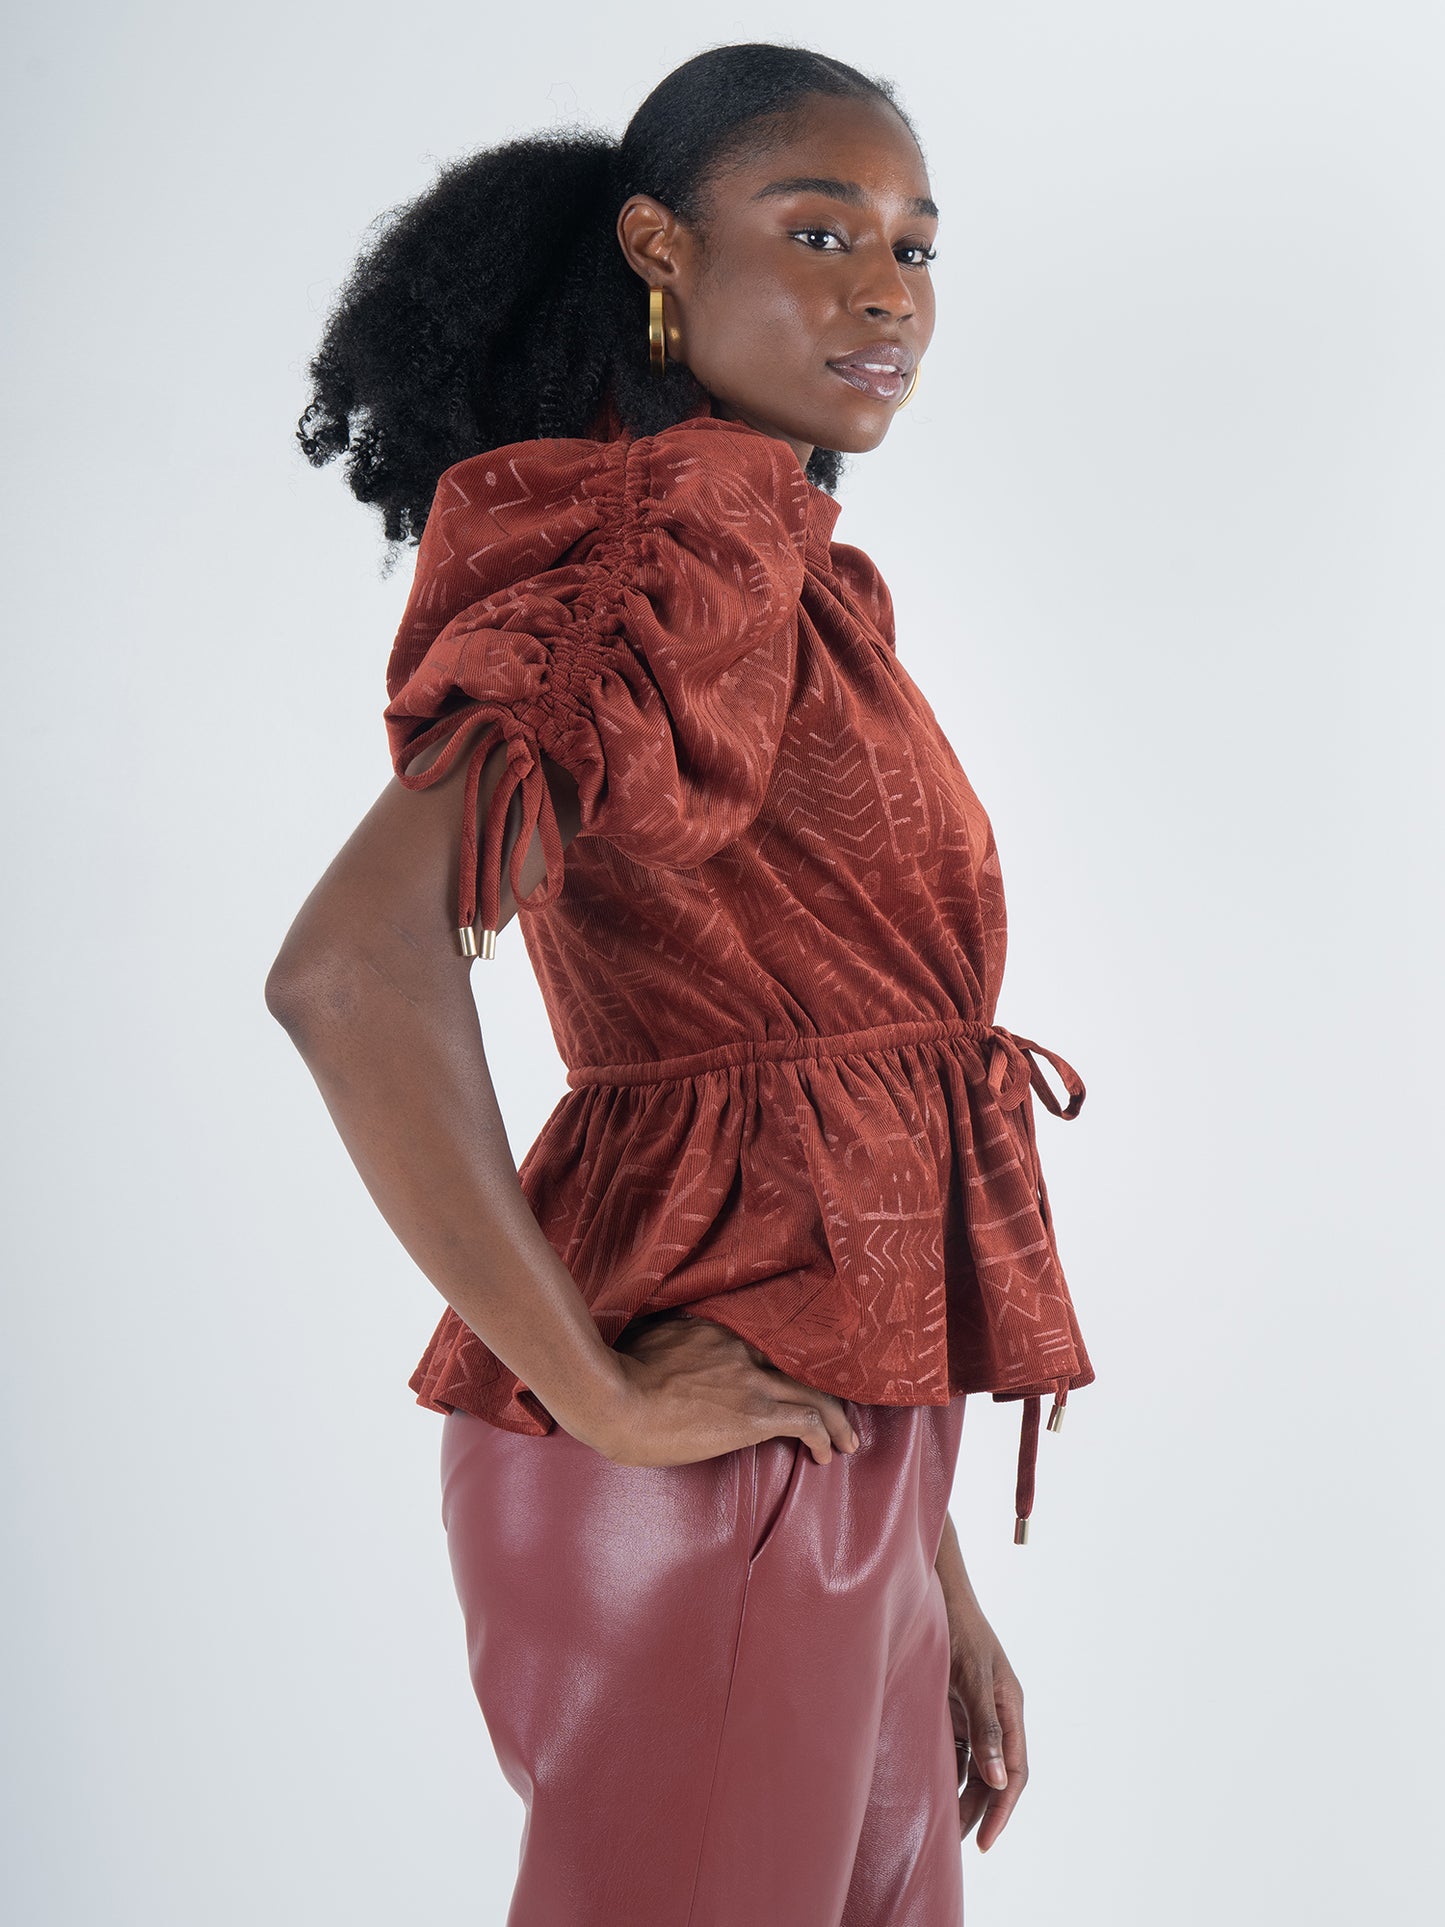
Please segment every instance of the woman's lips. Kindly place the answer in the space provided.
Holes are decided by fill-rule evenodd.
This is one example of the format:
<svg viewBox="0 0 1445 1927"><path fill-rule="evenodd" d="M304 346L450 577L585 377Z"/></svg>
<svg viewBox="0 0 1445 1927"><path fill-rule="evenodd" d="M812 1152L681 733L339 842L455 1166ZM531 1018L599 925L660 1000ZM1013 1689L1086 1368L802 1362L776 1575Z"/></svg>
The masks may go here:
<svg viewBox="0 0 1445 1927"><path fill-rule="evenodd" d="M896 369L870 368L854 363L829 362L828 366L852 386L876 399L889 401L898 399L906 385L903 377Z"/></svg>

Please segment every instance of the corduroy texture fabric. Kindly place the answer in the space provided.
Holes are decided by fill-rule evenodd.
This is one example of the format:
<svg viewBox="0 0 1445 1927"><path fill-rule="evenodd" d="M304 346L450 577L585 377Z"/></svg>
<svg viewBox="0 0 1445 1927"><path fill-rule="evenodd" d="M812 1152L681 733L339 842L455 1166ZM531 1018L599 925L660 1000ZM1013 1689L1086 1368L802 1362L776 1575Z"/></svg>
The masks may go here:
<svg viewBox="0 0 1445 1927"><path fill-rule="evenodd" d="M1008 932L993 828L929 704L898 658L890 591L863 550L831 540L841 503L812 484L789 444L709 409L643 438L602 421L600 438L541 439L502 446L455 464L440 478L387 673L386 729L398 779L425 789L468 753L457 923L496 929L506 807L520 788L523 826L511 864L520 925L570 1086L518 1167L524 1194L610 1343L642 1313L679 1306L731 1328L804 1383L865 1404L933 1405L970 1390L1024 1401L1015 1507L1020 1522L1031 1513L1041 1404L1094 1380L1060 1261L1034 1134L1032 1091L1063 1118L1078 1115L1085 1085L1058 1054L995 1023ZM516 1433L546 1433L555 1422L534 1395L448 1307L408 1382L429 1410L466 1410ZM582 827L564 854L540 760L543 751L577 781ZM503 738L507 761L477 842L473 830L480 765ZM523 898L519 865L537 829L547 877ZM1036 1059L1048 1058L1070 1094L1062 1107ZM424 747L447 743L425 772L408 768Z"/></svg>

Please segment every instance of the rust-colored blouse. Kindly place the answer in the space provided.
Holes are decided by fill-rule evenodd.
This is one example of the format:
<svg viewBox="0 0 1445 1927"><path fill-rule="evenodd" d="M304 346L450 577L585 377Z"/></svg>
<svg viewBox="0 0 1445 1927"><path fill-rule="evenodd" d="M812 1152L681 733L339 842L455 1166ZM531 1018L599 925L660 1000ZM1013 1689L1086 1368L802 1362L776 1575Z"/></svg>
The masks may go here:
<svg viewBox="0 0 1445 1927"><path fill-rule="evenodd" d="M1056 1430L1068 1392L1094 1379L1061 1267L1035 1141L1031 1089L1059 1116L1077 1115L1085 1086L1057 1054L994 1023L1006 948L1005 903L992 827L936 717L896 654L891 595L866 553L830 538L842 504L809 481L788 443L704 410L641 438L601 419L602 438L524 440L459 461L440 478L387 673L386 724L396 775L425 789L469 746L458 913L463 951L494 954L506 805L520 787L523 825L510 867L521 927L570 1087L520 1164L523 1193L610 1343L641 1313L679 1306L730 1328L806 1384L856 1402L940 1405L961 1391L1023 1400L1014 1539L1026 1540L1043 1393ZM509 1430L540 1435L555 1423L537 1398L448 1307L408 1383L429 1410L465 1409ZM538 752L567 768L580 790L581 829L564 854ZM475 840L477 778L501 731L507 766ZM519 867L538 829L547 877L524 899ZM1033 1054L1049 1059L1071 1095L1062 1110ZM429 769L407 773L422 748L451 737Z"/></svg>

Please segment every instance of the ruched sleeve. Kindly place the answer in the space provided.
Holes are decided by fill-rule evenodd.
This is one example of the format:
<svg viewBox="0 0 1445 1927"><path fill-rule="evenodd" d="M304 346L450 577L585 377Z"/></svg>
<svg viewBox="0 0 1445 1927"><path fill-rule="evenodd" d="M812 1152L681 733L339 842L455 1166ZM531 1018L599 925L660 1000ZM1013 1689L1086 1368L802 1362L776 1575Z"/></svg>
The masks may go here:
<svg viewBox="0 0 1445 1927"><path fill-rule="evenodd" d="M463 953L493 956L500 913L502 841L510 799L522 791L522 821L508 872L519 910L538 910L563 888L563 850L540 753L565 768L578 786L582 834L602 836L645 867L692 868L744 832L765 799L789 707L797 655L797 610L803 583L808 483L791 447L764 432L704 416L642 438L533 440L495 449L458 463L442 475L419 548L415 579L388 665L385 718L394 769L401 783L418 791L441 779L468 747L456 916ZM487 754L504 739L507 759L477 836L477 786ZM521 864L539 831L547 874L523 897ZM446 745L427 769L412 771L412 762L438 741Z"/></svg>

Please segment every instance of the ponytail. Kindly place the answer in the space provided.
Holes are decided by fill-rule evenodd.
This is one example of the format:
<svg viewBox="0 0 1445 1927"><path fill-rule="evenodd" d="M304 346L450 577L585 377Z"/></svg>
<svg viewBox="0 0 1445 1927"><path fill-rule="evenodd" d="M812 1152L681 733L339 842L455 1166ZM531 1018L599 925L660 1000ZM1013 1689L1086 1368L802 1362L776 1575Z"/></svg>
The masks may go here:
<svg viewBox="0 0 1445 1927"><path fill-rule="evenodd" d="M616 232L618 209L634 193L652 194L686 221L705 226L708 187L724 163L758 138L759 119L782 120L811 93L884 97L901 115L888 84L807 49L753 43L709 49L669 74L640 105L620 143L587 127L529 135L446 164L429 190L378 218L379 233L357 260L334 306L307 372L314 390L295 431L303 453L317 468L341 456L352 495L379 508L389 543L418 542L442 472L460 460L511 441L594 435L608 407L631 433L649 435L698 411L706 393L685 365L670 356L660 379L650 369L647 351L647 288L623 255ZM807 473L820 487L835 488L842 457L816 448Z"/></svg>

